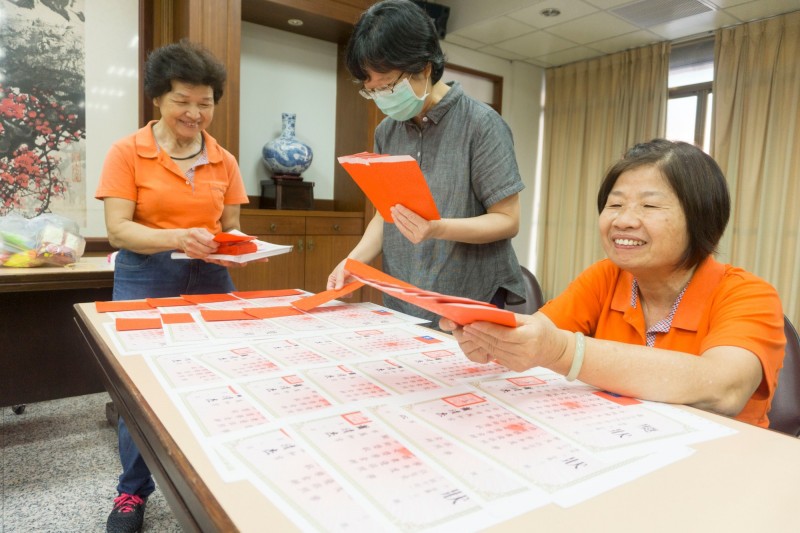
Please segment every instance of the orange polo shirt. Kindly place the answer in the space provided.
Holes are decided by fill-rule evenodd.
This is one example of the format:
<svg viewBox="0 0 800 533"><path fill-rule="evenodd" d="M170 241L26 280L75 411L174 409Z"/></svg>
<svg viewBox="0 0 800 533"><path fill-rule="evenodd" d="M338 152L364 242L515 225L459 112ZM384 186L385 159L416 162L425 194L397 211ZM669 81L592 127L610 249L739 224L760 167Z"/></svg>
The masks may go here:
<svg viewBox="0 0 800 533"><path fill-rule="evenodd" d="M735 418L762 427L768 427L767 413L777 384L778 374L783 362L785 342L782 306L776 290L765 281L739 268L722 264L709 257L698 266L675 313L669 332L656 335L655 347L698 355L715 346L737 346L753 352L760 360L763 371L762 382L744 408ZM595 338L644 345L646 328L641 305L631 308L632 275L620 269L606 258L591 266L572 282L563 294L548 303L540 310L560 328L572 331L580 331Z"/></svg>
<svg viewBox="0 0 800 533"><path fill-rule="evenodd" d="M225 205L249 203L237 163L233 155L220 146L209 134L203 132L207 155L209 163L194 167L194 179L190 182L168 155L157 147L152 129L154 121L133 134L116 142L111 148L105 160L98 187L95 193L97 199L112 197L127 199L136 202L133 221L152 228L167 229L203 227L215 234L221 231L220 219Z"/></svg>

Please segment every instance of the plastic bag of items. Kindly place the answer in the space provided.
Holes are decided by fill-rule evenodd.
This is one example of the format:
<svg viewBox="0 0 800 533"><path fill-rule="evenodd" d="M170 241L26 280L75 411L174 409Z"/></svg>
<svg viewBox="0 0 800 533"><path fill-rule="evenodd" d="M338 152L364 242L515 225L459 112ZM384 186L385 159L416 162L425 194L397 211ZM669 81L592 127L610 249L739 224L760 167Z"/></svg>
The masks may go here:
<svg viewBox="0 0 800 533"><path fill-rule="evenodd" d="M0 217L0 265L7 267L15 267L62 266L76 262L82 257L85 247L85 239L80 236L78 225L68 218L53 214L44 214L31 219L27 219L17 214L11 214Z"/></svg>

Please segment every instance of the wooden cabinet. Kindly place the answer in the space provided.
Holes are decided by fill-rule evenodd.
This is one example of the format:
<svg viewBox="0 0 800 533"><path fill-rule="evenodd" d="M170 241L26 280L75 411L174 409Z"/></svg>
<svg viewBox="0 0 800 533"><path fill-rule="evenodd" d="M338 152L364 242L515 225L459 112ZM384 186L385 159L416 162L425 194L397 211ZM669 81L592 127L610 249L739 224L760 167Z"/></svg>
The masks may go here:
<svg viewBox="0 0 800 533"><path fill-rule="evenodd" d="M238 290L301 288L313 292L320 292L326 290L327 278L333 269L352 249L359 241L363 233L363 212L313 211L290 211L243 209L241 216L242 231L265 241L293 246L292 252L271 257L268 263L254 263L241 268L231 268L231 275ZM360 295L356 295L354 301L360 301Z"/></svg>

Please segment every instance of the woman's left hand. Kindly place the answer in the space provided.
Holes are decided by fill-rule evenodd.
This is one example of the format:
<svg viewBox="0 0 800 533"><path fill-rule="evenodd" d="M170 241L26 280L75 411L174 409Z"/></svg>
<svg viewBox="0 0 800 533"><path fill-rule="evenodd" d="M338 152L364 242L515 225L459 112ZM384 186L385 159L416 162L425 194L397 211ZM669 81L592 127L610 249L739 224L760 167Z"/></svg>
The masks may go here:
<svg viewBox="0 0 800 533"><path fill-rule="evenodd" d="M419 215L413 211L400 204L391 207L391 215L398 230L410 241L414 244L416 244L435 237L436 224L440 221L429 221Z"/></svg>

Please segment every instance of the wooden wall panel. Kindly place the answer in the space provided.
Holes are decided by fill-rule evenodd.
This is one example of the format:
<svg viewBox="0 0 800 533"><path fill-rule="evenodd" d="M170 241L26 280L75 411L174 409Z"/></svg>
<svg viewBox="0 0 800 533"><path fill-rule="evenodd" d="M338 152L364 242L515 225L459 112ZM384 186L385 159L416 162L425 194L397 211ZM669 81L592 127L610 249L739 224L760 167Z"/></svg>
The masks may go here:
<svg viewBox="0 0 800 533"><path fill-rule="evenodd" d="M143 60L149 52L156 48L185 38L204 46L227 67L227 81L224 95L216 107L213 121L208 131L224 147L238 158L239 142L239 99L240 77L241 13L241 0L140 0L141 12L140 16L143 29L140 33L142 40L141 46ZM158 113L142 93L141 114L143 123L158 117Z"/></svg>

